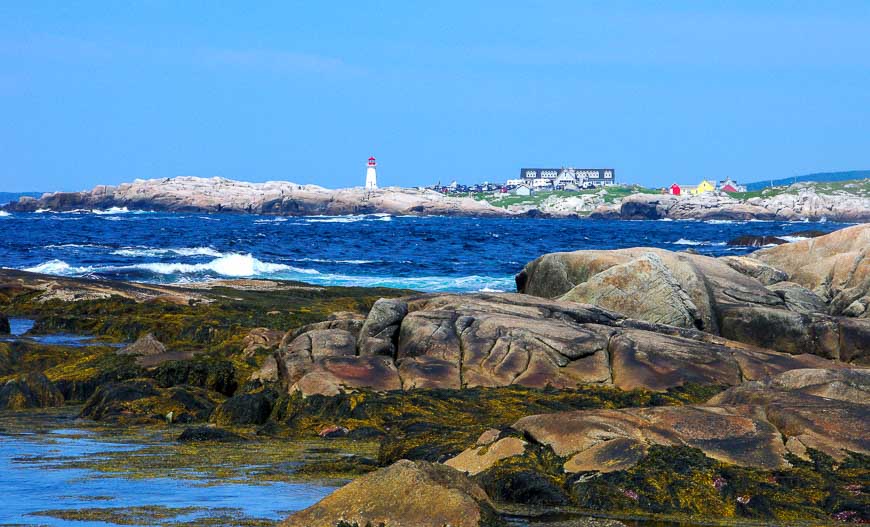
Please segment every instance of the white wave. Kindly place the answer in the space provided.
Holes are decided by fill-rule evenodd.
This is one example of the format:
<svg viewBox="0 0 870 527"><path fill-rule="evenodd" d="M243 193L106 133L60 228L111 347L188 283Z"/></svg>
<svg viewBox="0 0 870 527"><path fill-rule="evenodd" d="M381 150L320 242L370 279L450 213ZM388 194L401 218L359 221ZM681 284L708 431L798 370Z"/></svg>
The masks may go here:
<svg viewBox="0 0 870 527"><path fill-rule="evenodd" d="M733 220L721 220L713 219L711 220L705 220L704 223L711 224L730 224L739 223Z"/></svg>
<svg viewBox="0 0 870 527"><path fill-rule="evenodd" d="M801 241L809 239L808 237L800 236L791 236L785 235L787 236L777 236L777 238L779 238L788 242L794 242Z"/></svg>
<svg viewBox="0 0 870 527"><path fill-rule="evenodd" d="M57 259L53 259L22 270L31 272L54 275L63 275L61 276L81 274L90 272L94 269L90 267L77 267L71 266L65 261Z"/></svg>
<svg viewBox="0 0 870 527"><path fill-rule="evenodd" d="M193 247L171 248L128 247L116 250L113 250L111 254L128 257L151 257L162 256L168 254L176 254L182 256L201 256L222 257L222 253L210 247Z"/></svg>
<svg viewBox="0 0 870 527"><path fill-rule="evenodd" d="M127 207L111 207L107 209L93 209L91 212L98 215L106 215L123 214L131 212Z"/></svg>
<svg viewBox="0 0 870 527"><path fill-rule="evenodd" d="M269 275L281 272L291 272L305 274L318 274L317 270L295 268L287 265L263 262L249 254L228 254L206 263L193 264L177 263L145 263L123 267L128 268L146 270L160 274L187 274L211 271L223 276L234 277L249 277L261 275Z"/></svg>
<svg viewBox="0 0 870 527"><path fill-rule="evenodd" d="M0 217L8 217L12 215L9 212L0 210Z"/></svg>
<svg viewBox="0 0 870 527"><path fill-rule="evenodd" d="M328 263L349 264L357 265L361 265L379 263L383 263L383 260L372 260L348 259L344 260L340 259L331 259L309 258L297 258L290 261L299 262Z"/></svg>
<svg viewBox="0 0 870 527"><path fill-rule="evenodd" d="M34 213L40 214L43 213L47 213L54 212L50 209L46 208L35 209Z"/></svg>
<svg viewBox="0 0 870 527"><path fill-rule="evenodd" d="M48 249L66 249L89 248L110 248L109 246L97 244L85 244L67 243L65 244L52 244L44 246L43 248Z"/></svg>
<svg viewBox="0 0 870 527"><path fill-rule="evenodd" d="M322 273L317 275L307 276L295 276L291 274L280 273L272 278L294 279L317 285L335 286L380 287L408 289L430 292L457 292L489 290L493 292L500 291L513 291L515 287L515 281L513 276L499 277L474 275L457 277L451 276L396 277L329 274Z"/></svg>
<svg viewBox="0 0 870 527"><path fill-rule="evenodd" d="M255 225L256 224L260 224L281 223L286 222L289 220L287 218L281 217L275 217L277 218L264 219L260 219L254 220Z"/></svg>
<svg viewBox="0 0 870 527"><path fill-rule="evenodd" d="M304 221L308 223L353 223L363 221L392 221L392 215L381 213L376 214L366 215L327 216L317 216L304 218Z"/></svg>
<svg viewBox="0 0 870 527"><path fill-rule="evenodd" d="M682 238L676 241L671 243L676 245L699 246L725 246L727 242L719 242L699 241Z"/></svg>

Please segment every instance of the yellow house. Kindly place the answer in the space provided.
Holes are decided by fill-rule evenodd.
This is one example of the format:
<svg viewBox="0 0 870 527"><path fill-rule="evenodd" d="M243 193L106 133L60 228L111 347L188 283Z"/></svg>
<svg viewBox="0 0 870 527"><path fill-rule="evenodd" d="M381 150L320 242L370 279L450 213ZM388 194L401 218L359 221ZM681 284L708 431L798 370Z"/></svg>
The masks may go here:
<svg viewBox="0 0 870 527"><path fill-rule="evenodd" d="M706 180L702 180L698 185L698 186L691 190L691 193L696 195L708 192L713 192L716 188L714 184Z"/></svg>

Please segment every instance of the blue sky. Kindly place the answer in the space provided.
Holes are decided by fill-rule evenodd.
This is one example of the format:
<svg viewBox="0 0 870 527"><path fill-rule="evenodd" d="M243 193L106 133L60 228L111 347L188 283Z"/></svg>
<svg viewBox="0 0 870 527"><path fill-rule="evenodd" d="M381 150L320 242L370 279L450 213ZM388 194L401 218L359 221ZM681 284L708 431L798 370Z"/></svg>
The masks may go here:
<svg viewBox="0 0 870 527"><path fill-rule="evenodd" d="M38 1L0 2L0 191L75 190L141 178L193 175L259 181L279 179L335 187L363 184L366 157L378 156L381 184L416 185L450 181L499 181L516 175L522 166L614 167L620 180L655 185L729 176L745 181L820 171L870 169L870 2L634 2L528 1L350 2Z"/></svg>

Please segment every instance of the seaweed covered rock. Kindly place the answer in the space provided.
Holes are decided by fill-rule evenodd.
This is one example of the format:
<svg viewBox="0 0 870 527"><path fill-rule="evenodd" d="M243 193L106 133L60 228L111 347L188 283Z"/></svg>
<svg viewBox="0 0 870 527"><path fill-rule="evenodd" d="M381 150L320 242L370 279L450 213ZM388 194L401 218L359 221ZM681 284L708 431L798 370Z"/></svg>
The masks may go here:
<svg viewBox="0 0 870 527"><path fill-rule="evenodd" d="M49 380L43 373L33 372L6 381L0 388L0 409L7 410L19 410L31 408L42 408L60 406L65 402L62 393Z"/></svg>
<svg viewBox="0 0 870 527"><path fill-rule="evenodd" d="M339 329L316 329L300 334L277 354L278 378L289 392L331 395L362 388L384 391L402 389L465 389L479 386L496 387L514 384L531 387L571 388L590 383L610 384L626 390L641 388L663 390L688 383L730 385L795 368L829 366L833 363L812 355L787 355L728 341L696 330L632 320L594 306L514 294L477 294L463 295L423 295L381 303L370 326L377 336L387 331L391 337L365 337L365 330L355 342L349 332ZM782 302L780 297L760 286L769 295Z"/></svg>
<svg viewBox="0 0 870 527"><path fill-rule="evenodd" d="M242 436L221 428L210 426L197 426L186 428L176 440L183 443L188 442L240 442L246 440Z"/></svg>
<svg viewBox="0 0 870 527"><path fill-rule="evenodd" d="M228 360L208 358L199 358L192 360L176 360L164 362L148 373L148 376L154 378L161 387L170 387L180 385L190 385L214 391L228 396L234 394L238 387L235 366Z"/></svg>
<svg viewBox="0 0 870 527"><path fill-rule="evenodd" d="M229 398L217 407L211 417L211 421L220 425L262 425L268 420L277 397L276 393L268 388L258 392L253 393L237 394Z"/></svg>
<svg viewBox="0 0 870 527"><path fill-rule="evenodd" d="M460 472L445 466L419 461L415 462L404 460L390 466L360 477L336 491L311 507L293 514L282 523L282 527L334 527L338 525L388 525L392 527L478 527L503 525L485 492Z"/></svg>
<svg viewBox="0 0 870 527"><path fill-rule="evenodd" d="M160 387L158 383L151 379L135 379L101 386L88 400L80 413L80 417L103 421L132 423L147 422L161 422L166 421L183 423L202 422L208 419L217 404L214 398L214 394L200 388L189 386L176 386L168 389Z"/></svg>

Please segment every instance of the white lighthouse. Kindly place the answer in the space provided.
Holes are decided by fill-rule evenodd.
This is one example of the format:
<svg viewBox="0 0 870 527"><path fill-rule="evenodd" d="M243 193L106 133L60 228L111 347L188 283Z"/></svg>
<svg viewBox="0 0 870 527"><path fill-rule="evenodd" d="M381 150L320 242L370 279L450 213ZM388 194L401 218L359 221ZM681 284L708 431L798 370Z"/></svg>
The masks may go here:
<svg viewBox="0 0 870 527"><path fill-rule="evenodd" d="M365 190L372 190L377 189L377 184L376 161L374 157L370 157L368 160L367 165L365 183Z"/></svg>

